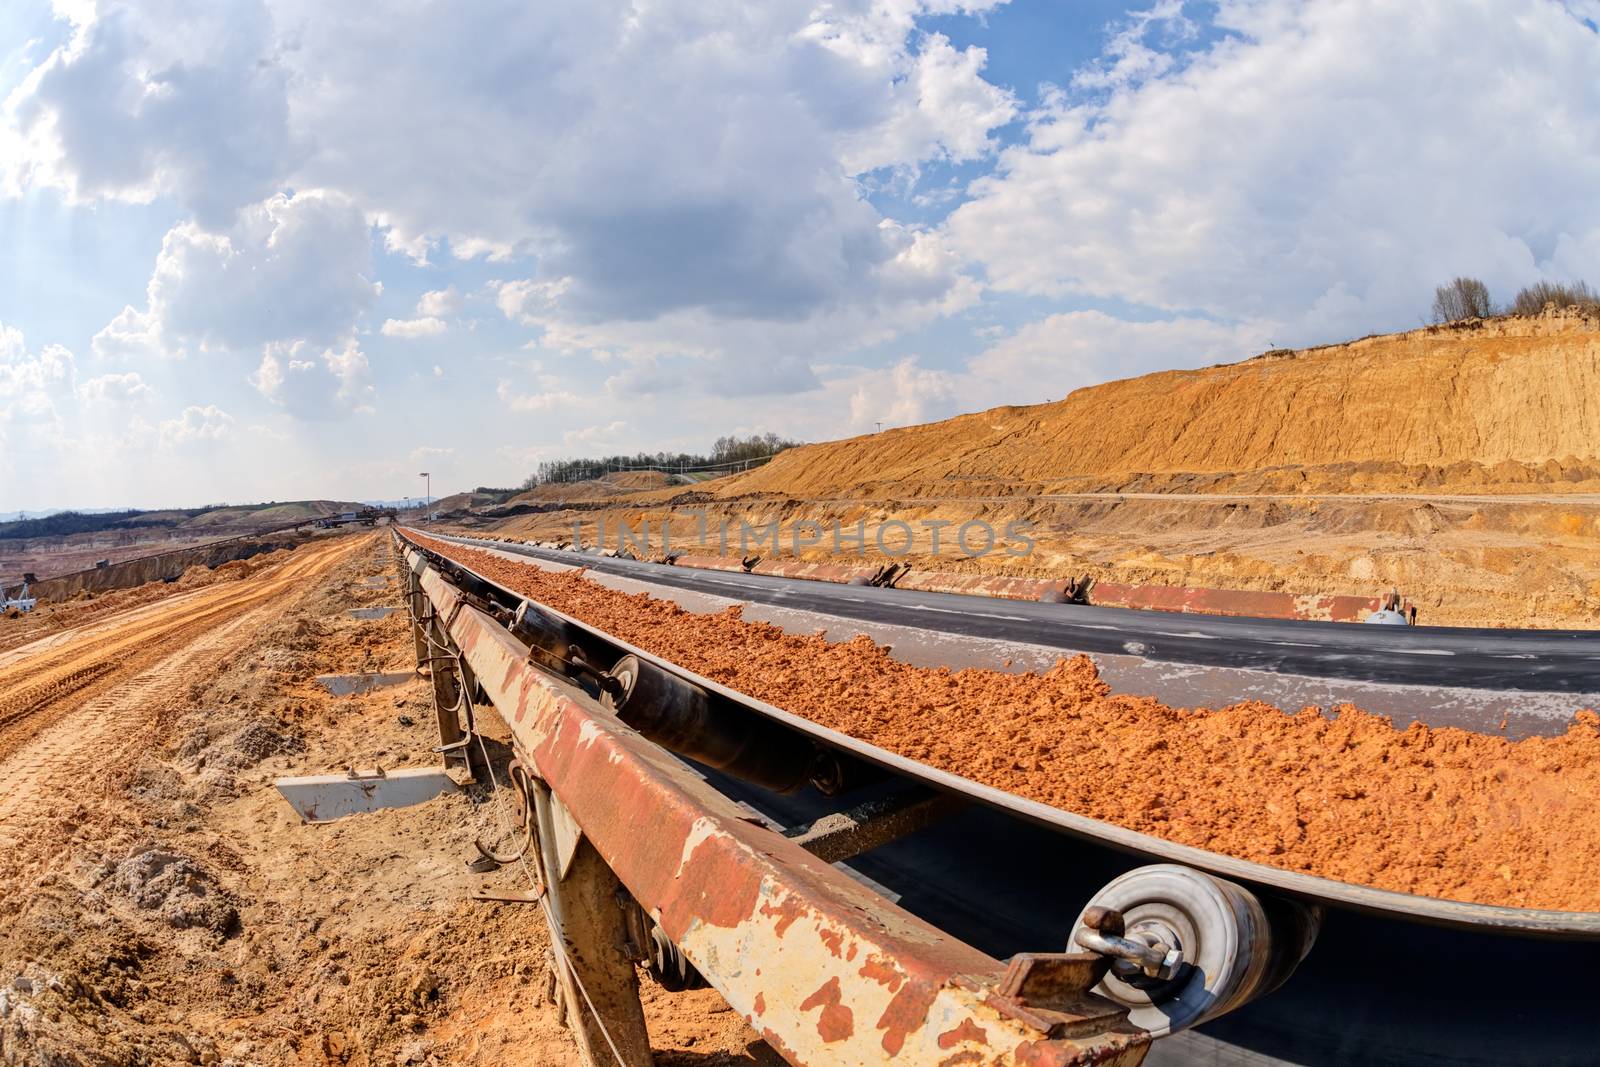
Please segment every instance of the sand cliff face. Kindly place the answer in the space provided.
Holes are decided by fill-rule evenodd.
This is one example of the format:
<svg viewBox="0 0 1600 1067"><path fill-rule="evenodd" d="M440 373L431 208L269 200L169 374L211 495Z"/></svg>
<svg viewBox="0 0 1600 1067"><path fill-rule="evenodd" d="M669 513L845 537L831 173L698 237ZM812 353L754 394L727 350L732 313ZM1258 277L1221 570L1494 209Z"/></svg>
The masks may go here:
<svg viewBox="0 0 1600 1067"><path fill-rule="evenodd" d="M1429 328L1332 346L1264 355L1237 364L1157 374L1081 389L1054 404L1000 408L936 423L791 450L764 467L719 484L720 496L762 491L792 495L874 495L892 485L896 495L925 495L938 486L972 492L988 484L996 492L1117 488L1192 491L1263 491L1568 490L1600 482L1600 320L1574 313L1548 312L1542 316Z"/></svg>
<svg viewBox="0 0 1600 1067"><path fill-rule="evenodd" d="M936 423L788 450L762 468L691 488L615 494L589 482L593 495L563 509L511 518L496 529L518 537L565 539L583 522L586 537L647 519L658 534L677 511L672 543L681 550L718 523L864 525L871 532L891 522L961 524L980 517L998 528L1015 519L1032 523L1037 549L1024 560L996 554L973 560L923 534L902 561L922 569L1059 578L1086 574L1107 582L1372 596L1399 587L1433 624L1595 628L1600 625L1600 322L1558 313L1415 331L1304 351L1275 353L1223 367L1151 375L1081 390L1054 404L996 409ZM1042 494L1108 492L1136 495L1073 497Z"/></svg>

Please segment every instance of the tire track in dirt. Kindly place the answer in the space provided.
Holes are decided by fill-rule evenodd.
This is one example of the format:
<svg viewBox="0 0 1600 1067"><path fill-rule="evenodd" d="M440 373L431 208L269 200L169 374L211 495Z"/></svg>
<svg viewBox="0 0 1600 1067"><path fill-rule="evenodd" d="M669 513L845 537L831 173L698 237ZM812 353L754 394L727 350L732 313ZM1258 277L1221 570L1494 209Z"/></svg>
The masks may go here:
<svg viewBox="0 0 1600 1067"><path fill-rule="evenodd" d="M115 763L124 752L147 743L159 720L158 712L216 666L262 617L278 610L308 578L326 572L363 546L365 538L320 545L260 576L222 585L197 609L196 599L170 605L167 614L182 614L178 620L144 617L104 636L97 625L66 648L52 648L0 672L0 692L16 679L43 674L46 680L0 700L0 853L14 847L26 836L36 808L59 805L62 798L81 791L86 778Z"/></svg>
<svg viewBox="0 0 1600 1067"><path fill-rule="evenodd" d="M30 738L87 700L111 689L131 673L147 669L173 648L181 647L217 625L272 598L284 596L307 575L326 568L353 550L353 543L332 542L291 559L260 577L214 585L154 616L146 615L110 629L97 627L45 653L14 661L0 671L0 761L8 757Z"/></svg>

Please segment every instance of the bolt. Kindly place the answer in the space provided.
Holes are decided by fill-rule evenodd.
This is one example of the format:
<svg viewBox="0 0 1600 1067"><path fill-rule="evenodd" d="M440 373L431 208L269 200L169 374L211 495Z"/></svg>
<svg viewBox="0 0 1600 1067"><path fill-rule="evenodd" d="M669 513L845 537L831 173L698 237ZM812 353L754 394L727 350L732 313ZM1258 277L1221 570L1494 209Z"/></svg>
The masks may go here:
<svg viewBox="0 0 1600 1067"><path fill-rule="evenodd" d="M1098 932L1119 936L1123 933L1125 926L1124 918L1118 909L1097 905L1092 905L1085 910L1082 919L1083 925Z"/></svg>

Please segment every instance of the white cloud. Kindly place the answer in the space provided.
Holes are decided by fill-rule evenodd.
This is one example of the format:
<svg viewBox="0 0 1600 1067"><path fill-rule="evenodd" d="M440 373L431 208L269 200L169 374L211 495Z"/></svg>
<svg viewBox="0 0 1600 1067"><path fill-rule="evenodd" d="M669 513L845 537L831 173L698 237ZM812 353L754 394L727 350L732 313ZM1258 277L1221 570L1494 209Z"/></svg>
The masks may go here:
<svg viewBox="0 0 1600 1067"><path fill-rule="evenodd" d="M617 358L628 365L610 380L638 397L682 387L681 376L662 371L663 360L691 360L701 365L688 372L698 386L716 394L741 395L794 392L817 388L813 363L890 339L903 332L976 304L983 287L968 275L939 232L883 222L878 236L894 254L872 271L871 297L782 320L715 314L702 309L679 311L648 320L622 319L590 322L564 308L569 279L542 282L527 280L493 283L497 304L510 320L542 328L540 348L568 354L581 354L603 364Z"/></svg>
<svg viewBox="0 0 1600 1067"><path fill-rule="evenodd" d="M1111 37L1101 59L1076 72L1070 81L1074 88L1091 90L1124 89L1169 72L1178 64L1170 48L1173 44L1194 39L1198 34L1198 26L1183 14L1184 0L1161 0L1150 9L1131 13L1124 26ZM1158 47L1153 49L1147 39L1159 34Z"/></svg>
<svg viewBox="0 0 1600 1067"><path fill-rule="evenodd" d="M917 31L919 15L988 11L996 0L760 5L724 0L684 0L640 6L566 5L454 10L447 20L428 8L384 11L295 0L245 0L225 11L196 0L107 0L17 95L7 112L19 155L10 171L13 186L55 184L83 198L177 195L205 233L222 235L278 188L337 190L382 227L387 246L420 257L447 242L454 257L532 260L541 279L563 279L562 316L573 323L645 322L671 315L786 322L894 303L938 303L946 292L926 287L888 299L901 243L852 180L861 169L977 156L989 151L992 130L1015 114L1012 97L981 78L985 52ZM180 232L172 252L225 263L238 249ZM226 303L190 328L217 334L224 319L259 317ZM102 345L145 334L125 323L104 333ZM257 339L332 341L311 331ZM341 316L347 295L335 289L326 314ZM415 319L448 318L443 309L419 311Z"/></svg>
<svg viewBox="0 0 1600 1067"><path fill-rule="evenodd" d="M507 318L525 325L543 325L550 321L558 309L561 299L571 286L571 278L560 278L547 281L536 281L529 279L490 282L489 289L494 295L498 307Z"/></svg>
<svg viewBox="0 0 1600 1067"><path fill-rule="evenodd" d="M419 300L416 310L418 315L424 317L448 317L460 311L463 303L461 295L453 285L444 289L426 292Z"/></svg>
<svg viewBox="0 0 1600 1067"><path fill-rule="evenodd" d="M168 449L180 448L192 444L221 441L230 435L234 421L233 417L213 404L203 406L193 405L184 408L178 417L161 421L159 428L159 439L161 447Z"/></svg>
<svg viewBox="0 0 1600 1067"><path fill-rule="evenodd" d="M1058 400L1077 388L1163 369L1196 367L1239 360L1268 346L1258 325L1227 325L1196 318L1134 322L1116 318L1096 310L1057 314L1029 324L997 342L969 362L961 391L969 409L986 405Z"/></svg>
<svg viewBox="0 0 1600 1067"><path fill-rule="evenodd" d="M1059 400L1078 388L1162 369L1192 367L1240 359L1265 347L1257 326L1231 326L1194 318L1135 322L1119 319L1095 310L1053 315L1025 325L952 370L925 367L909 356L887 367L843 368L828 377L815 413L804 426L792 422L793 431L812 437L871 432L881 422L884 427L910 425L995 406Z"/></svg>
<svg viewBox="0 0 1600 1067"><path fill-rule="evenodd" d="M849 426L863 432L877 429L879 423L888 426L903 426L953 414L959 403L959 379L951 373L918 367L912 358L906 357L889 368L860 375L855 382L849 404Z"/></svg>
<svg viewBox="0 0 1600 1067"><path fill-rule="evenodd" d="M173 195L207 228L226 228L235 210L268 194L298 151L289 130L289 69L281 62L271 14L262 0L246 0L223 6L196 0L139 3L104 0L90 20L87 5L75 5L76 33L32 74L8 109L14 140L29 153L10 160L10 182L57 186L76 199L112 198L146 203L158 195Z"/></svg>
<svg viewBox="0 0 1600 1067"><path fill-rule="evenodd" d="M100 358L134 360L161 356L167 354L159 335L159 324L155 316L148 311L142 311L130 306L126 307L92 338L92 349Z"/></svg>
<svg viewBox="0 0 1600 1067"><path fill-rule="evenodd" d="M445 331L446 323L440 319L432 316L406 320L387 319L379 331L385 336L407 339L435 336Z"/></svg>
<svg viewBox="0 0 1600 1067"><path fill-rule="evenodd" d="M84 403L108 407L125 407L145 403L154 398L155 390L145 383L138 372L131 372L105 374L85 381L77 388L77 395Z"/></svg>
<svg viewBox="0 0 1600 1067"><path fill-rule="evenodd" d="M1600 78L1596 78L1596 34L1551 0L1393 5L1372 0L1312 4L1224 0L1215 20L1230 35L1174 64L1143 60L1130 43L1102 74L1107 94L1085 100L1062 92L1032 118L1028 143L1002 152L998 175L975 182L976 199L955 210L947 226L956 249L984 263L988 281L999 289L1050 296L1085 294L1274 325L1279 343L1320 340L1415 324L1437 283L1459 273L1478 274L1503 294L1547 271L1596 273L1600 223ZM1574 262L1560 257L1579 246L1589 250Z"/></svg>
<svg viewBox="0 0 1600 1067"><path fill-rule="evenodd" d="M245 378L249 365L256 368L249 378L266 397L299 416L322 418L360 407L370 396L367 361L353 338L357 322L375 303L379 288L372 280L372 237L364 215L342 194L307 190L293 196L279 195L243 209L225 232L211 233L190 222L177 225L166 234L147 287L145 308L126 307L93 338L94 352L103 359L206 356L213 364L197 375Z"/></svg>
<svg viewBox="0 0 1600 1067"><path fill-rule="evenodd" d="M627 431L627 423L623 420L614 420L606 423L596 424L567 431L563 435L563 443L569 450L587 452L612 450L622 447L619 443Z"/></svg>
<svg viewBox="0 0 1600 1067"><path fill-rule="evenodd" d="M264 397L300 418L325 419L352 412L370 412L374 390L369 381L369 362L354 338L348 338L338 347L319 348L303 341L267 345L250 381Z"/></svg>
<svg viewBox="0 0 1600 1067"><path fill-rule="evenodd" d="M459 312L463 303L461 295L453 285L441 290L435 290L424 293L417 303L414 317L410 319L387 319L379 330L383 335L404 339L412 339L439 335L447 330L446 318Z"/></svg>
<svg viewBox="0 0 1600 1067"><path fill-rule="evenodd" d="M547 387L542 391L534 393L519 393L511 381L503 379L497 383L496 393L500 400L514 412L545 412L578 405L582 403L581 398L571 392Z"/></svg>
<svg viewBox="0 0 1600 1067"><path fill-rule="evenodd" d="M75 358L70 351L58 345L48 345L36 353L29 351L24 335L17 329L0 322L0 470L10 471L16 469L18 454L57 447L65 438L60 404L70 401L77 374Z"/></svg>
<svg viewBox="0 0 1600 1067"><path fill-rule="evenodd" d="M986 82L980 75L987 60L986 49L974 46L957 51L941 33L929 35L904 76L894 82L891 110L880 125L852 133L843 140L841 156L847 170L858 173L884 166L908 165L939 157L963 162L986 155L994 148L990 131L1011 121L1017 113L1017 102L1010 92Z"/></svg>
<svg viewBox="0 0 1600 1067"><path fill-rule="evenodd" d="M52 392L61 389L71 390L76 378L76 362L72 353L60 345L47 345L38 354L29 353L23 333L0 322L0 400L10 401L30 394Z"/></svg>
<svg viewBox="0 0 1600 1067"><path fill-rule="evenodd" d="M168 232L148 287L148 312L167 351L191 344L203 351L250 351L266 344L302 341L329 346L349 336L358 317L374 304L377 294L372 279L372 237L362 212L346 197L334 193L311 191L275 196L245 209L234 227L216 234L187 223Z"/></svg>

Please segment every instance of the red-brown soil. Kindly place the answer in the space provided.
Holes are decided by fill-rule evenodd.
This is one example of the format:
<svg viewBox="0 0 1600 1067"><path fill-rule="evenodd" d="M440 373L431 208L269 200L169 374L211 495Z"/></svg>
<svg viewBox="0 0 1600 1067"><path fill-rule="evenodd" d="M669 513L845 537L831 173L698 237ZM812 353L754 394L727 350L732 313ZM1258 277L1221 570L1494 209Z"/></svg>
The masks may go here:
<svg viewBox="0 0 1600 1067"><path fill-rule="evenodd" d="M1398 730L1389 719L1346 705L1325 716L1313 707L1292 714L1260 702L1244 702L1217 709L1174 708L1147 697L1112 694L1089 658L1080 655L1040 674L921 668L902 663L863 635L840 644L741 619L739 608L699 615L645 594L628 595L587 580L581 571L557 572L427 538L429 546L516 590L714 680L891 751L1037 801L1167 839L1265 864L1408 893L1489 904L1581 911L1600 911L1600 839L1586 833L1600 788L1600 714L1581 709L1564 735L1517 741L1415 723Z"/></svg>

